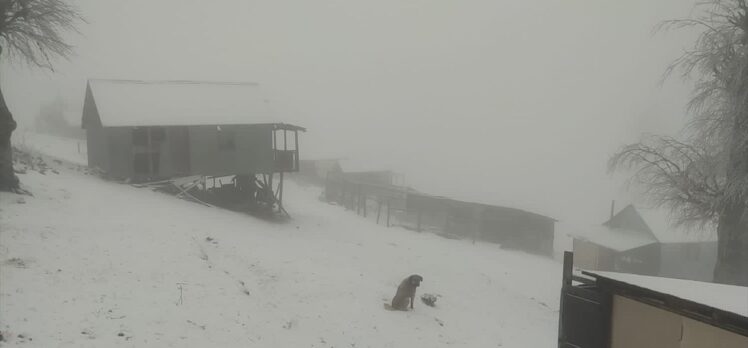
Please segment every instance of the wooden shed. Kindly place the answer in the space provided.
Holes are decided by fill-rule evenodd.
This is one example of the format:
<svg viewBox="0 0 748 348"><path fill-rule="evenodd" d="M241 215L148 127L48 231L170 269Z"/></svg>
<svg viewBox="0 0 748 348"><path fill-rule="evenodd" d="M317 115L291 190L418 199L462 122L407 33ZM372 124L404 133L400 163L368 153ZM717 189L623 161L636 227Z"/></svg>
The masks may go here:
<svg viewBox="0 0 748 348"><path fill-rule="evenodd" d="M441 227L446 233L466 238L498 243L504 248L517 249L544 255L552 256L553 250L555 219L535 213L515 208L464 201L412 192L407 194L406 203L406 210L416 216L419 231L423 226L434 226Z"/></svg>
<svg viewBox="0 0 748 348"><path fill-rule="evenodd" d="M558 347L570 348L697 348L706 347L737 348L748 347L748 288L744 287L696 281L610 272L588 271L575 272L572 266L574 262L572 253L565 254L559 315L559 328Z"/></svg>
<svg viewBox="0 0 748 348"><path fill-rule="evenodd" d="M278 122L274 117L268 101L263 98L258 85L250 83L234 83L178 81L88 80L83 110L82 125L86 130L89 166L98 168L113 177L143 181L189 175L222 176L241 174L268 174L299 171L298 132L305 128Z"/></svg>

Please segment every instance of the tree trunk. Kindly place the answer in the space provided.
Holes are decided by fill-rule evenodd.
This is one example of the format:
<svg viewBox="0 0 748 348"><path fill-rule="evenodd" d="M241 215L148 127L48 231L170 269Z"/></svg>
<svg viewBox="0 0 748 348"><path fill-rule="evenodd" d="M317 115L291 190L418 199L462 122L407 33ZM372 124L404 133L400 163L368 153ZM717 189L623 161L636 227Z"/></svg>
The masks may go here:
<svg viewBox="0 0 748 348"><path fill-rule="evenodd" d="M726 208L720 216L718 227L718 246L717 261L714 272L714 281L720 283L748 286L748 213L744 202L739 202Z"/></svg>
<svg viewBox="0 0 748 348"><path fill-rule="evenodd" d="M733 197L728 196L718 220L718 246L717 261L714 272L714 282L748 286L748 194L740 183L748 176L748 114L743 113L736 116L733 122L732 132L728 144L729 148L727 173L726 178L726 190L732 191Z"/></svg>
<svg viewBox="0 0 748 348"><path fill-rule="evenodd" d="M16 123L13 118L11 113L6 104L2 93L2 89L0 87L0 191L14 191L19 188L19 182L13 170L12 154L12 150L10 138L13 131L16 127Z"/></svg>

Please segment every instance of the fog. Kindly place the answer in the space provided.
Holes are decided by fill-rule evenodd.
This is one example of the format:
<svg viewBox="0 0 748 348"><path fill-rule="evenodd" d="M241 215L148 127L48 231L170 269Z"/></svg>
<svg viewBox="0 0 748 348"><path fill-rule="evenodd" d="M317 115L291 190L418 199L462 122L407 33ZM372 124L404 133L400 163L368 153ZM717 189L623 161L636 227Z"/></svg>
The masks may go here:
<svg viewBox="0 0 748 348"><path fill-rule="evenodd" d="M679 0L584 1L580 0L506 1L389 0L359 1L138 0L118 1L87 0L77 2L87 23L80 26L81 35L69 35L77 50L69 60L57 62L55 72L45 72L3 62L1 82L8 104L21 125L30 125L41 103L59 96L81 108L86 78L157 79L251 81L261 84L280 120L309 128L300 141L302 159L345 157L374 169L390 169L403 173L408 184L426 192L529 209L563 220L599 222L607 216L610 199L631 199L623 190L623 177L607 175L606 160L615 150L646 132L676 134L685 120L684 105L688 97L688 84L675 78L660 85L663 70L693 39L688 32L653 33L654 26L662 20L688 16L694 2Z"/></svg>

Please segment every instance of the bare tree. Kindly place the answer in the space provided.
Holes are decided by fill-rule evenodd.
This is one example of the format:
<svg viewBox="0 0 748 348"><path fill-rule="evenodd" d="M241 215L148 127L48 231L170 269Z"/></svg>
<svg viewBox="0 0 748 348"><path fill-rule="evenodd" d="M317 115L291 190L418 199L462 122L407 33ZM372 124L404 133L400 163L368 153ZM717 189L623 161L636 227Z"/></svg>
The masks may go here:
<svg viewBox="0 0 748 348"><path fill-rule="evenodd" d="M666 70L666 77L677 71L685 78L696 78L695 90L688 108L694 117L687 127L688 141L681 142L671 138L652 136L637 144L626 146L610 159L610 168L636 168L635 179L644 185L646 191L656 204L669 207L681 223L717 223L718 257L714 272L714 281L748 285L748 5L745 0L712 0L700 4L702 10L697 17L663 22L661 29L692 27L703 29L692 49L687 51Z"/></svg>
<svg viewBox="0 0 748 348"><path fill-rule="evenodd" d="M52 59L56 57L66 57L71 53L72 47L64 41L62 35L64 31L75 30L75 23L81 19L75 7L60 0L0 0L0 57L24 62L33 66L52 70ZM19 191L19 182L13 171L12 164L12 150L10 138L16 124L0 90L0 190L7 191Z"/></svg>

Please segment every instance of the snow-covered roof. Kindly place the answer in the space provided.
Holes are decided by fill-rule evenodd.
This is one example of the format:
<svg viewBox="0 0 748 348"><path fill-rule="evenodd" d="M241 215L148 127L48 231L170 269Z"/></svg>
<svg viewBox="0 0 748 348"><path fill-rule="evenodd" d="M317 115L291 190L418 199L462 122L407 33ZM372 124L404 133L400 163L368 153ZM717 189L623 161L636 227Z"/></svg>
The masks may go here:
<svg viewBox="0 0 748 348"><path fill-rule="evenodd" d="M592 275L596 275L661 293L671 295L679 298L743 316L748 318L748 287L737 286L678 279L609 272L603 272L593 271L588 273Z"/></svg>
<svg viewBox="0 0 748 348"><path fill-rule="evenodd" d="M637 211L658 240L663 243L685 243L694 242L717 241L716 229L710 224L703 228L683 226L676 226L675 222L669 212L663 209L651 209L636 207Z"/></svg>
<svg viewBox="0 0 748 348"><path fill-rule="evenodd" d="M586 232L575 235L575 238L588 241L608 248L617 251L625 251L655 243L658 241L645 233L638 231L622 229L612 229L605 226L596 226L588 228Z"/></svg>
<svg viewBox="0 0 748 348"><path fill-rule="evenodd" d="M88 84L103 127L126 126L204 125L225 124L249 124L278 123L274 116L267 99L263 96L259 85L252 83L240 83L175 81L101 80L91 79Z"/></svg>

